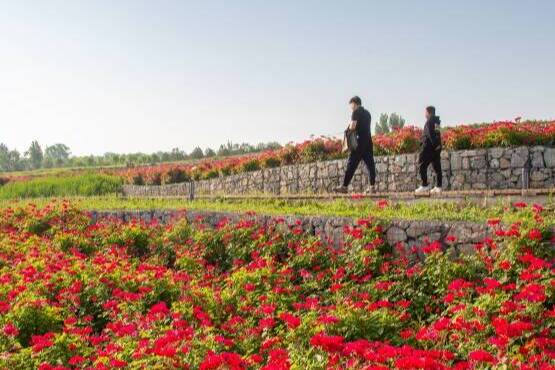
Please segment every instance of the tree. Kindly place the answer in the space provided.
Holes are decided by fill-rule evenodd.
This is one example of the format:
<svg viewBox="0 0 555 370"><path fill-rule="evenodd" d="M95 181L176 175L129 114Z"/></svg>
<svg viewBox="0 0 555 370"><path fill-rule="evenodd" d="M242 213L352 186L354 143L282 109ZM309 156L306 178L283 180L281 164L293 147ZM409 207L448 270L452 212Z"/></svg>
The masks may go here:
<svg viewBox="0 0 555 370"><path fill-rule="evenodd" d="M173 161L183 160L185 157L185 155L183 151L182 151L178 148L173 148L171 151L170 156Z"/></svg>
<svg viewBox="0 0 555 370"><path fill-rule="evenodd" d="M376 124L375 129L375 133L378 134L384 134L389 132L388 119L388 114L384 113L382 113L379 118L378 122Z"/></svg>
<svg viewBox="0 0 555 370"><path fill-rule="evenodd" d="M32 168L36 169L41 167L43 159L43 152L41 147L37 141L36 140L31 143L31 145L25 154L25 155L29 160L31 164Z"/></svg>
<svg viewBox="0 0 555 370"><path fill-rule="evenodd" d="M216 156L216 152L212 149L210 148L206 148L204 154L204 156L208 158Z"/></svg>
<svg viewBox="0 0 555 370"><path fill-rule="evenodd" d="M5 144L1 143L0 146L0 170L3 171L8 171L9 157L9 149Z"/></svg>
<svg viewBox="0 0 555 370"><path fill-rule="evenodd" d="M193 159L200 159L204 157L204 154L201 148L199 147L197 147L191 152L190 157Z"/></svg>
<svg viewBox="0 0 555 370"><path fill-rule="evenodd" d="M70 148L64 144L59 143L51 146L47 146L44 151L44 157L45 161L49 161L56 165L60 166L65 163L68 159L70 155Z"/></svg>
<svg viewBox="0 0 555 370"><path fill-rule="evenodd" d="M392 131L400 129L404 127L405 123L405 119L400 116L400 115L396 113L392 113L389 118L389 125L390 131Z"/></svg>
<svg viewBox="0 0 555 370"><path fill-rule="evenodd" d="M375 132L377 134L383 134L387 133L403 128L405 124L405 119L400 115L396 113L393 113L389 115L385 113L382 113L379 118L378 122L376 123Z"/></svg>
<svg viewBox="0 0 555 370"><path fill-rule="evenodd" d="M217 155L220 156L229 156L232 152L233 148L233 144L232 143L228 141L226 144L221 144L217 152Z"/></svg>

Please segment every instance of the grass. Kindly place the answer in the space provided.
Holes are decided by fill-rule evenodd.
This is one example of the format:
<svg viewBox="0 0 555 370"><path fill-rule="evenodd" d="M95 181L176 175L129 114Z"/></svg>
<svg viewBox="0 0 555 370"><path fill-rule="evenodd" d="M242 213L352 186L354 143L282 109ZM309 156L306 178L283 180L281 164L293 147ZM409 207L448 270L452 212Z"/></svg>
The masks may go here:
<svg viewBox="0 0 555 370"><path fill-rule="evenodd" d="M0 187L0 199L10 199L48 197L87 196L96 196L116 193L120 191L123 181L120 177L90 173L71 176L49 176L32 179L28 181L12 182Z"/></svg>
<svg viewBox="0 0 555 370"><path fill-rule="evenodd" d="M509 203L498 202L498 204L485 207L469 202L458 203L454 202L438 201L415 203L397 202L380 207L378 203L371 200L360 200L356 201L346 200L323 201L319 200L300 200L296 201L288 200L197 200L191 201L175 199L169 199L125 198L113 196L83 198L85 197L67 198L80 209L113 210L166 209L188 209L243 213L253 211L260 214L308 216L312 215L335 216L358 218L371 216L382 220L401 219L485 222L489 219L497 218L508 224L527 218L530 211L517 209ZM31 200L0 200L0 207L15 207L31 203L41 206L51 202L53 198L40 198ZM548 221L555 221L555 211L552 217L544 217ZM552 212L553 204L545 206ZM62 201L59 197L56 201Z"/></svg>

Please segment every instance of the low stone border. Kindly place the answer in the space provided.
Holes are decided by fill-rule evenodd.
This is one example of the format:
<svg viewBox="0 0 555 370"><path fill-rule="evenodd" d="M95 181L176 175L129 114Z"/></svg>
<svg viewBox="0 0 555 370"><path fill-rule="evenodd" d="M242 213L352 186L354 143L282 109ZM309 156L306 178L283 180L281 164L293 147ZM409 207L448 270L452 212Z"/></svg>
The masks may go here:
<svg viewBox="0 0 555 370"><path fill-rule="evenodd" d="M341 245L344 239L344 226L356 226L356 220L344 217L318 216L276 216L230 213L199 210L182 211L170 210L105 211L92 210L90 214L93 222L103 219L109 218L127 222L135 220L148 223L155 222L165 224L184 218L192 222L200 219L212 228L225 218L234 221L247 218L251 219L263 225L282 220L285 225L292 226L299 225L306 233L319 236L326 242L337 248ZM421 255L421 248L428 241L440 241L445 248L449 248L457 255L461 253L472 253L474 244L482 241L487 237L492 236L492 232L487 225L469 222L453 222L406 220L394 220L382 223L387 241L391 246L401 242L406 248L414 249ZM450 242L446 241L448 236L454 237L456 241Z"/></svg>

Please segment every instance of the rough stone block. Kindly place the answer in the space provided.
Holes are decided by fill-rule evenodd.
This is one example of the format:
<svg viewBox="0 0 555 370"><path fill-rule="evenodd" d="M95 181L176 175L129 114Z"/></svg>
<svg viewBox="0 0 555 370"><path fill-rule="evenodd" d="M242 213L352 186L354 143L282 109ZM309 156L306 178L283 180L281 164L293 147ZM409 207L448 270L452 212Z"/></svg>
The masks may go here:
<svg viewBox="0 0 555 370"><path fill-rule="evenodd" d="M555 148L550 148L546 147L543 154L544 158L544 162L546 167L551 168L555 168Z"/></svg>
<svg viewBox="0 0 555 370"><path fill-rule="evenodd" d="M387 240L391 245L395 244L399 242L403 242L407 240L407 235L405 231L405 230L395 226L393 226L388 229L386 234Z"/></svg>

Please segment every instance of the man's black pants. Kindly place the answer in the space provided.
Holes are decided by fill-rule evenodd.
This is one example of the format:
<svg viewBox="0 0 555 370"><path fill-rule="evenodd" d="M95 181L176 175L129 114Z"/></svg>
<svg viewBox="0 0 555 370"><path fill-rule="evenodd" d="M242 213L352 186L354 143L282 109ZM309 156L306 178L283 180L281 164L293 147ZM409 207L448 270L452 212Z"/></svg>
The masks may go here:
<svg viewBox="0 0 555 370"><path fill-rule="evenodd" d="M373 154L373 147L371 144L369 148L360 148L355 151L351 152L348 160L347 167L344 179L343 186L348 187L361 160L364 161L369 173L370 185L375 185L376 172L375 168L375 164Z"/></svg>
<svg viewBox="0 0 555 370"><path fill-rule="evenodd" d="M442 188L442 180L441 157L441 150L437 150L428 147L424 147L421 151L419 155L419 171L423 186L428 186L428 181L427 170L429 165L432 164L433 169L436 175L437 181L437 186Z"/></svg>

